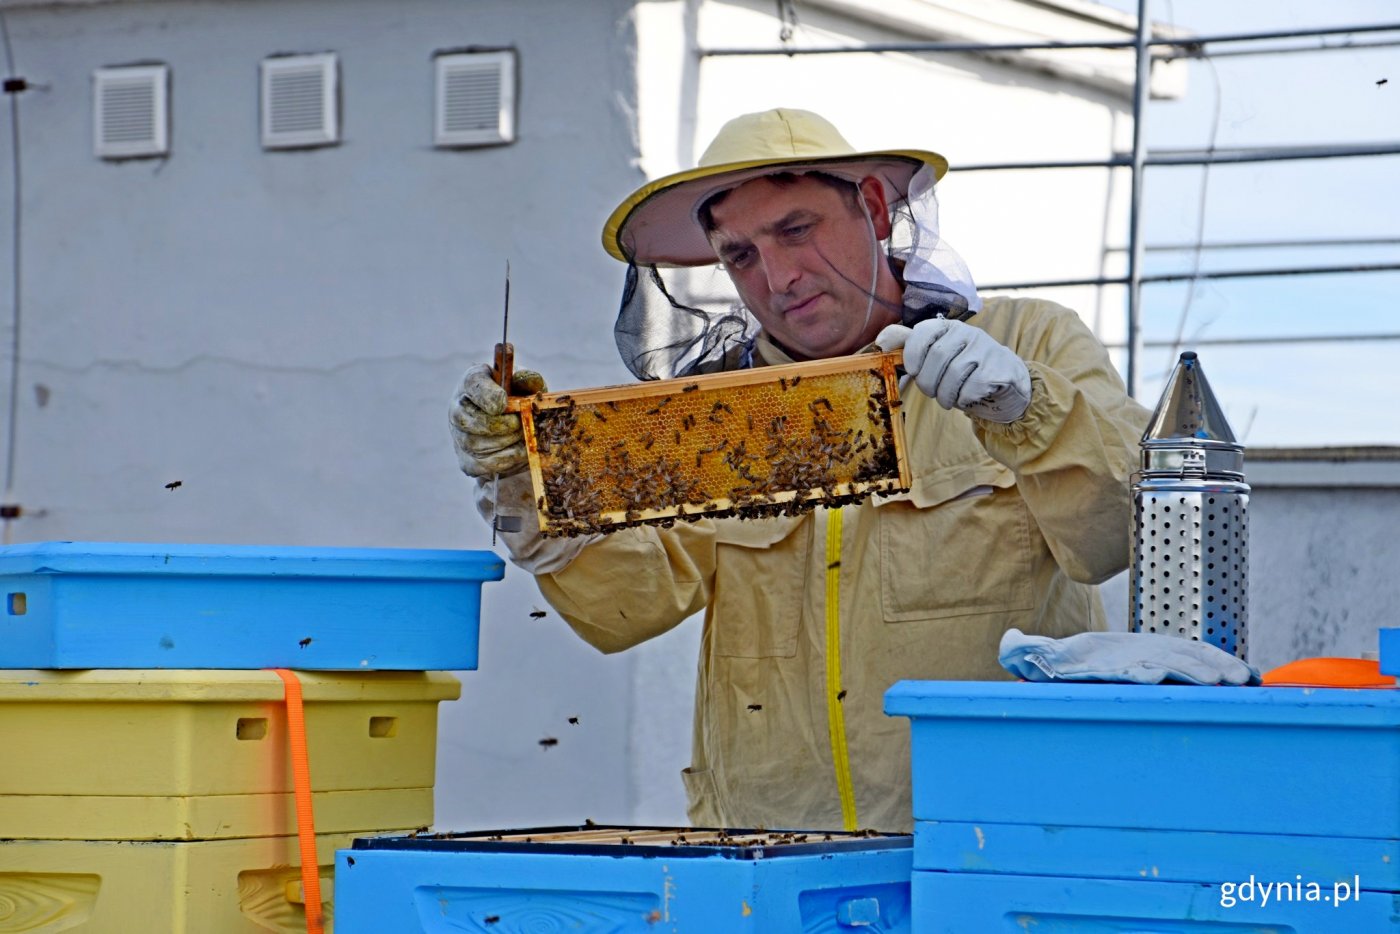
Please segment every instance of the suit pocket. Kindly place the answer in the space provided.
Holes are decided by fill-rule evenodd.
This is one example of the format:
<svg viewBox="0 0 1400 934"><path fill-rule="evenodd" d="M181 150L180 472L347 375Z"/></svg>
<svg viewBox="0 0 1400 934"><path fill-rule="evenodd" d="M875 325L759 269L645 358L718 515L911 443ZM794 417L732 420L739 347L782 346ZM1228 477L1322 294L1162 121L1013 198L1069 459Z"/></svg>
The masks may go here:
<svg viewBox="0 0 1400 934"><path fill-rule="evenodd" d="M716 578L711 623L715 653L721 656L744 658L790 657L795 655L810 551L810 517L779 517L765 520L735 520L726 522L716 535Z"/></svg>
<svg viewBox="0 0 1400 934"><path fill-rule="evenodd" d="M882 505L879 509L882 610L887 623L1028 610L1032 605L1031 517L1024 501L1014 489L977 486L933 504L918 496Z"/></svg>

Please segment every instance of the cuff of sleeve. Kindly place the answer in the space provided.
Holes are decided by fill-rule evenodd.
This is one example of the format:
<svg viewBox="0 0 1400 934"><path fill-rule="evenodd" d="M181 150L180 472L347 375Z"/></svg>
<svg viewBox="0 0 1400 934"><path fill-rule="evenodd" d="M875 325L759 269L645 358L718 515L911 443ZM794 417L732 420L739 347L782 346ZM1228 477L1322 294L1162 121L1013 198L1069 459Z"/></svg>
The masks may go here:
<svg viewBox="0 0 1400 934"><path fill-rule="evenodd" d="M1041 447L1054 437L1065 418L1067 409L1048 384L1047 377L1054 379L1039 362L1027 361L1031 384L1030 402L1022 416L1014 422L1000 423L975 416L971 416L979 435L987 445L1010 445L1018 449L1028 445Z"/></svg>
<svg viewBox="0 0 1400 934"><path fill-rule="evenodd" d="M489 524L494 520L497 500L502 515L511 515L520 518L522 528L516 532L498 531L497 538L504 543L512 563L534 575L552 574L562 570L590 543L599 539L599 535L568 537L546 537L541 534L531 479L527 471L495 479L478 478L475 500L478 511Z"/></svg>

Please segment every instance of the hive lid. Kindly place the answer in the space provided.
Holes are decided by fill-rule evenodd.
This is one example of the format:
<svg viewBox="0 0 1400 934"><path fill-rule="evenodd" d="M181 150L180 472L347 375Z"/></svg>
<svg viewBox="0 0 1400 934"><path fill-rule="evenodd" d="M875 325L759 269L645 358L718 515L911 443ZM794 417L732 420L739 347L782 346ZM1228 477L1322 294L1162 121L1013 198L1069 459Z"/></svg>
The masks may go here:
<svg viewBox="0 0 1400 934"><path fill-rule="evenodd" d="M1196 353L1188 351L1181 354L1142 440L1144 444L1167 442L1214 442L1234 446L1238 443L1200 365Z"/></svg>

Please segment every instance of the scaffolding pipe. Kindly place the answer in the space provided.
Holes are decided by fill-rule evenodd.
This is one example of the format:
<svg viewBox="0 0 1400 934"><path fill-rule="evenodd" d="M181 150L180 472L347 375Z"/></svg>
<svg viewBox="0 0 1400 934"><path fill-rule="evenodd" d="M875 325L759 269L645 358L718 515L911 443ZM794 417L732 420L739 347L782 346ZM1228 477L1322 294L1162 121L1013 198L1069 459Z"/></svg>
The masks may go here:
<svg viewBox="0 0 1400 934"><path fill-rule="evenodd" d="M1220 149L1207 153L1201 150L1159 150L1144 157L1144 166L1188 166L1243 163L1400 155L1400 141L1387 143ZM1004 163L987 163L952 166L952 170L959 172L1041 169L1118 168L1132 166L1132 155L1116 155L1107 160L1074 160Z"/></svg>
<svg viewBox="0 0 1400 934"><path fill-rule="evenodd" d="M862 45L801 48L786 46L764 47L722 47L698 50L699 57L752 56L786 56L864 53L950 52L963 53L1101 49L1110 50L1139 48L1138 39L1071 42L981 43L964 41L885 43L870 43ZM1191 54L1197 54L1205 45L1275 39L1307 38L1362 33L1400 31L1400 22L1319 29L1228 34L1172 39L1149 39L1146 44L1150 47L1169 47L1185 49ZM1319 51L1350 48L1346 45L1319 46Z"/></svg>
<svg viewBox="0 0 1400 934"><path fill-rule="evenodd" d="M1245 346L1275 344L1294 344L1352 342L1372 342L1400 340L1400 333L1377 333L1373 334L1308 335L1264 337L1251 337L1199 338L1186 341L1172 340L1147 340L1143 342L1144 347L1153 348L1180 346ZM1124 349L1125 345L1118 343L1106 343L1105 348L1119 350Z"/></svg>
<svg viewBox="0 0 1400 934"><path fill-rule="evenodd" d="M1400 271L1400 263L1380 263L1337 266L1288 267L1279 268L1155 274L1138 276L1140 284L1152 284L1183 281L1300 275L1317 275ZM1080 279L1050 280L1032 281L1017 283L996 283L979 285L979 291L1010 291L1040 288L1122 285L1130 283L1129 277L1091 277Z"/></svg>
<svg viewBox="0 0 1400 934"><path fill-rule="evenodd" d="M1131 176L1127 280L1128 286L1126 321L1128 343L1125 380L1128 394L1135 398L1138 391L1138 364L1141 354L1140 307L1143 263L1142 210L1146 140L1143 126L1150 80L1151 58L1148 42L1151 25L1147 17L1148 0L1139 0L1136 27L1136 75L1133 98L1133 136L1131 162Z"/></svg>

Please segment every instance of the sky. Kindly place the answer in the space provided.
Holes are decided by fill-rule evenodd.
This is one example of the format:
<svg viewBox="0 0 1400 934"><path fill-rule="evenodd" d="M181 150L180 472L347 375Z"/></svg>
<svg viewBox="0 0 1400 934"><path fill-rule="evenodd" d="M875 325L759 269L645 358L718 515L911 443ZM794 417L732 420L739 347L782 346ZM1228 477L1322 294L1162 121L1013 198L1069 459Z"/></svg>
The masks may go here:
<svg viewBox="0 0 1400 934"><path fill-rule="evenodd" d="M1400 445L1400 271L1218 280L1144 285L1141 317L1145 341L1169 341L1183 334L1181 349L1194 349L1238 437L1251 446ZM1383 238L1396 242L1376 245L1286 246L1149 252L1144 273L1400 263L1400 155L1197 167L1149 167L1143 179L1146 245ZM1400 33L1386 33L1212 45L1207 52L1390 41L1397 46L1210 58L1190 61L1184 98L1150 102L1144 121L1148 150L1217 148L1400 143ZM1201 36L1400 23L1400 3L1395 0L1150 0L1148 16ZM1140 368L1140 401L1153 406L1174 358L1170 347L1147 347ZM1207 342L1231 338L1393 334L1388 341L1222 345ZM1105 0L1103 4L1136 15L1137 0Z"/></svg>

